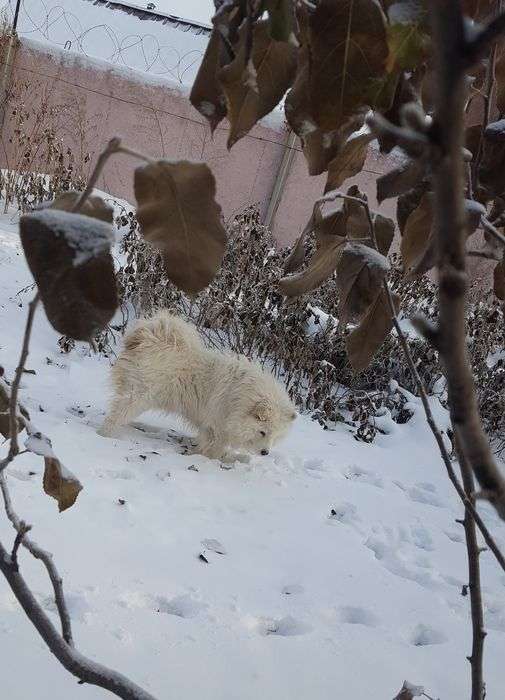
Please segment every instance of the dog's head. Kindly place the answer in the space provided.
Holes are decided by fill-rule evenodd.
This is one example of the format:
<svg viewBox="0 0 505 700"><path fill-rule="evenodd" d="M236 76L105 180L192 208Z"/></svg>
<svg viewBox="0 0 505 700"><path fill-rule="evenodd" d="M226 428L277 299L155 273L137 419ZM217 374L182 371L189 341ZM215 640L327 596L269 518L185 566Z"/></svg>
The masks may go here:
<svg viewBox="0 0 505 700"><path fill-rule="evenodd" d="M252 401L248 406L240 421L240 426L237 426L242 447L253 453L267 455L273 445L285 435L297 415L294 407L288 397L270 395Z"/></svg>

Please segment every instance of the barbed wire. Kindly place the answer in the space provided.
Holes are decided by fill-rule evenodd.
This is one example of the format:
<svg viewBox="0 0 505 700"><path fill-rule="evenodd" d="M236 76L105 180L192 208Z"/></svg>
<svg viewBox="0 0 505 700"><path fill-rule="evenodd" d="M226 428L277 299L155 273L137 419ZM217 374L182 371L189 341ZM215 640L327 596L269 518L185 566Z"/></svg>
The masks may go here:
<svg viewBox="0 0 505 700"><path fill-rule="evenodd" d="M190 82L195 75L205 50L206 40L204 36L195 36L193 43L198 43L202 47L183 51L167 43L162 43L156 35L151 33L140 34L134 33L122 35L108 23L101 23L86 28L76 12L68 9L68 0L65 5L55 3L50 5L43 0L21 0L17 30L19 36L36 39L61 48L93 58L100 58L119 66L159 76L164 76L182 84ZM1 9L5 24L11 25L17 0L9 0ZM83 17L93 12L92 7L81 0L83 9ZM180 32L177 28L169 27L168 33ZM74 10L79 6L79 0L73 0ZM133 22L142 21L132 17ZM118 12L118 10L106 10L110 12Z"/></svg>

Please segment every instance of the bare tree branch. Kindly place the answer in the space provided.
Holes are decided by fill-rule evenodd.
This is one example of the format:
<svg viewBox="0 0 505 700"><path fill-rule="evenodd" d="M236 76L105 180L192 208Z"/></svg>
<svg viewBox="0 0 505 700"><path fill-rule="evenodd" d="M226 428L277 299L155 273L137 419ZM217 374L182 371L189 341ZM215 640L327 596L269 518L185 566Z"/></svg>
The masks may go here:
<svg viewBox="0 0 505 700"><path fill-rule="evenodd" d="M27 536L29 527L18 517L13 507L6 480L5 468L20 453L18 441L18 419L23 420L26 427L34 428L18 412L18 393L21 378L29 351L29 346L34 317L39 298L38 292L30 303L25 329L21 353L9 397L9 420L10 442L8 454L0 463L0 485L6 513L16 532L14 544L10 555L0 541L0 569L23 609L51 651L68 671L84 682L93 684L108 690L124 700L155 700L153 696L121 674L85 657L74 648L70 618L63 591L62 580L54 564L51 554L41 548ZM24 547L46 567L53 589L63 634L58 632L30 590L19 570L18 553L20 546Z"/></svg>
<svg viewBox="0 0 505 700"><path fill-rule="evenodd" d="M450 413L461 448L483 490L501 518L505 520L505 480L494 459L479 416L473 377L466 344L466 295L467 291L465 214L463 198L464 187L461 151L463 144L465 85L462 67L465 43L465 33L459 0L430 0L434 39L433 44L437 78L435 125L440 156L433 165L433 182L435 194L434 212L439 276L438 294L439 300L439 352L447 381Z"/></svg>
<svg viewBox="0 0 505 700"><path fill-rule="evenodd" d="M25 328L22 349L15 376L10 393L9 420L9 430L10 442L8 454L0 463L0 474L19 452L18 437L18 395L19 387L25 364L28 356L30 339L35 312L40 298L38 291L29 305L29 311Z"/></svg>
<svg viewBox="0 0 505 700"><path fill-rule="evenodd" d="M152 695L135 684L123 675L87 658L66 642L53 625L51 621L28 587L12 558L0 542L0 569L17 599L27 616L33 624L48 647L65 669L84 682L98 686L105 689L126 700L156 700Z"/></svg>
<svg viewBox="0 0 505 700"><path fill-rule="evenodd" d="M493 44L505 34L505 13L498 15L485 26L471 41L467 42L464 54L466 61L466 67L470 67L480 59L491 48Z"/></svg>
<svg viewBox="0 0 505 700"><path fill-rule="evenodd" d="M415 365L408 343L399 323L391 291L386 279L383 284L391 314L392 320L408 365L415 382L421 400L428 424L436 441L450 480L457 492L465 508L465 512L472 517L480 531L489 549L494 555L501 568L505 571L505 557L500 550L475 507L473 503L467 495L461 485L454 470L450 455L444 442L443 436L435 421L423 383ZM356 202L362 206L366 213L371 238L377 248L374 223L368 202L359 198L336 191L332 191L316 201L316 205L337 199L345 199ZM418 318L417 327L425 333L430 328L432 341L435 330L427 322L422 328Z"/></svg>
<svg viewBox="0 0 505 700"><path fill-rule="evenodd" d="M472 671L472 693L471 700L485 700L485 685L483 677L483 664L484 642L486 634L484 627L484 618L479 559L481 550L478 544L475 523L469 512L466 510L463 524L465 532L468 562L470 601L472 622L472 652L469 658ZM456 444L464 488L467 498L474 502L474 481L471 469L456 439Z"/></svg>
<svg viewBox="0 0 505 700"><path fill-rule="evenodd" d="M67 644L73 645L73 641L70 617L64 596L62 579L58 572L53 560L51 553L44 550L26 536L26 529L21 540L23 545L34 557L42 562L46 569L54 591L55 601L60 620L62 631L62 635ZM6 514L17 533L17 538L23 530L24 522L19 519L13 507L8 488L5 472L0 475L0 489L2 493Z"/></svg>

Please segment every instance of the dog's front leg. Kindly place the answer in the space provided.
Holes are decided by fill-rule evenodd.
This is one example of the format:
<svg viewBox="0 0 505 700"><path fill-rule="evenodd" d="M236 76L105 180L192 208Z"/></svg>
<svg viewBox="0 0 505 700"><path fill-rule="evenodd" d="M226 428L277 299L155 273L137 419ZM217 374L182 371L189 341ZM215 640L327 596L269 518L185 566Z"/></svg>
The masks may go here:
<svg viewBox="0 0 505 700"><path fill-rule="evenodd" d="M222 437L210 428L204 428L197 436L195 448L190 452L194 454L200 454L210 459L215 459L220 460L224 458L226 453L226 443Z"/></svg>

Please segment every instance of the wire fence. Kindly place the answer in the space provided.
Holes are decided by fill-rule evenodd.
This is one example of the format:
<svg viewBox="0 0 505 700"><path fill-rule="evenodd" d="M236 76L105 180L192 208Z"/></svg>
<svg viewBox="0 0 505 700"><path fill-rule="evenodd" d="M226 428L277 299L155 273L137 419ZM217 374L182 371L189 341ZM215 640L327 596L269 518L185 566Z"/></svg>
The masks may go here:
<svg viewBox="0 0 505 700"><path fill-rule="evenodd" d="M195 76L207 43L208 30L205 26L118 2L104 0L49 0L20 0L17 30L19 36L37 40L52 46L89 57L103 59L115 65L164 77L182 84L190 84ZM3 22L8 26L12 26L16 7L16 0L7 0L1 8ZM151 31L142 33L138 30L148 27Z"/></svg>

